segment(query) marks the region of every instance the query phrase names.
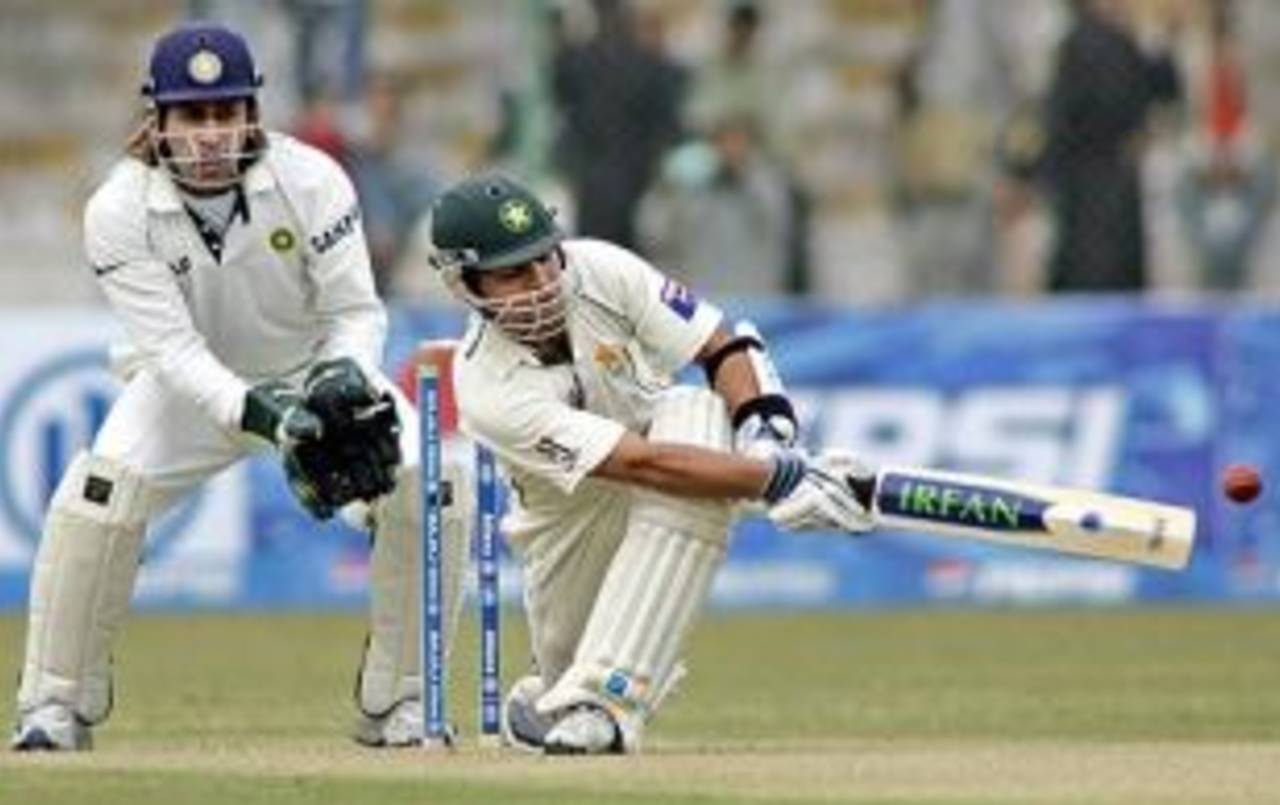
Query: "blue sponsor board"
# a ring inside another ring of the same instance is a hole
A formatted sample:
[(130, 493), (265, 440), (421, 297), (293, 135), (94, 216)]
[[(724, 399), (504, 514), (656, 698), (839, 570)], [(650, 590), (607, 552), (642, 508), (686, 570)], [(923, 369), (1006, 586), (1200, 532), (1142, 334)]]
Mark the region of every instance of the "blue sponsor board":
[[(1024, 305), (989, 302), (944, 303), (859, 312), (777, 302), (733, 311), (753, 318), (771, 342), (775, 359), (794, 392), (807, 446), (844, 447), (874, 464), (931, 467), (1109, 491), (1194, 507), (1200, 517), (1197, 549), (1188, 571), (1176, 573), (910, 533), (866, 535), (780, 534), (762, 517), (741, 521), (711, 597), (717, 607), (872, 607), (905, 605), (1280, 601), (1280, 540), (1280, 506), (1267, 494), (1252, 507), (1229, 506), (1216, 492), (1217, 470), (1230, 460), (1256, 463), (1268, 478), (1280, 471), (1280, 429), (1271, 407), (1280, 396), (1280, 311), (1204, 304), (1167, 309), (1118, 298), (1079, 298)], [(227, 556), (236, 576), (215, 595), (191, 596), (171, 572), (142, 598), (147, 606), (346, 608), (362, 605), (367, 589), (368, 537), (347, 523), (314, 524), (293, 502), (273, 460), (258, 457), (243, 467), (241, 534), (242, 548)], [(0, 438), (22, 449), (5, 457), (0, 510), (0, 608), (21, 606), (40, 501), (46, 498), (76, 439), (101, 420), (106, 402), (93, 375), (73, 394), (58, 391), (55, 405), (22, 381), (0, 389)], [(400, 307), (392, 310), (387, 373), (399, 377), (416, 344), (423, 339), (457, 336), (463, 323), (458, 311)], [(181, 522), (159, 535), (158, 548), (181, 554)], [(959, 490), (947, 506), (948, 517), (974, 502)], [(504, 598), (517, 600), (519, 584), (508, 571), (503, 580)], [(79, 344), (47, 366), (65, 366), (85, 349)], [(1023, 505), (1018, 522), (1034, 520), (1036, 505)], [(902, 487), (885, 492), (902, 502)]]

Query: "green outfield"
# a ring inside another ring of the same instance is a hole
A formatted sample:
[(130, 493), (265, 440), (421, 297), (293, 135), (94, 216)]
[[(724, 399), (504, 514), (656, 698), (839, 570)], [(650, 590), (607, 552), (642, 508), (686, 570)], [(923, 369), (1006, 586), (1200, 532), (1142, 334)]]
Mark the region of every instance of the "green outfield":
[[(1192, 803), (1280, 802), (1280, 612), (1162, 610), (1137, 612), (941, 612), (718, 617), (702, 623), (690, 652), (691, 677), (654, 726), (644, 755), (630, 758), (552, 759), (466, 748), (451, 756), (364, 750), (347, 740), (353, 671), (364, 628), (350, 615), (139, 616), (128, 624), (118, 650), (117, 709), (91, 755), (39, 757), (0, 753), (0, 803), (379, 803), (436, 803), (1037, 802)], [(0, 617), (0, 678), (14, 679), (20, 656), (22, 621)], [(469, 662), (453, 696), (467, 731), (472, 727), (473, 676)], [(505, 645), (508, 680), (526, 661), (522, 635), (512, 631)], [(5, 693), (0, 716), (12, 720), (11, 696)]]

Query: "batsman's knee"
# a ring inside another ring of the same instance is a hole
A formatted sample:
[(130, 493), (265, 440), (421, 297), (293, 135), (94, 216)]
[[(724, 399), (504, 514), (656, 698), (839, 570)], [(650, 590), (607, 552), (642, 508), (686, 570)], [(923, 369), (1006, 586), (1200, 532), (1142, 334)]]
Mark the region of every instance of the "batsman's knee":
[[(690, 387), (676, 387), (663, 396), (655, 408), (647, 436), (650, 440), (691, 445), (728, 452), (733, 450), (732, 426), (723, 398), (709, 390)], [(729, 501), (677, 497), (647, 490), (637, 490), (630, 515), (632, 523), (644, 522), (663, 529), (682, 533), (692, 539), (722, 545), (726, 543), (734, 512), (733, 503)]]

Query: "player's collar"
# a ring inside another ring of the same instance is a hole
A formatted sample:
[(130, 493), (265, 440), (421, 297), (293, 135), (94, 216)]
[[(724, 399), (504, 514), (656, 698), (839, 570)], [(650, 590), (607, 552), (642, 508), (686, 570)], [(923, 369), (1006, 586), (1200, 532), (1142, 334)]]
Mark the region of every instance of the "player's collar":
[(243, 181), (245, 192), (249, 195), (273, 190), (277, 184), (275, 173), (267, 166), (266, 154), (262, 154), (248, 170)]
[(478, 347), (488, 352), (499, 373), (505, 377), (520, 366), (529, 366), (536, 367), (541, 365), (537, 359), (532, 349), (516, 341), (490, 322), (475, 314), (479, 330), (478, 337), (481, 341)]
[(486, 364), (501, 377), (506, 378), (520, 368), (544, 368), (548, 366), (539, 359), (533, 349), (518, 342), (508, 336), (491, 322), (483, 318), (479, 314), (473, 313), (470, 318), (468, 332), (462, 341), (466, 344), (465, 353), (468, 357), (476, 352), (484, 352)]

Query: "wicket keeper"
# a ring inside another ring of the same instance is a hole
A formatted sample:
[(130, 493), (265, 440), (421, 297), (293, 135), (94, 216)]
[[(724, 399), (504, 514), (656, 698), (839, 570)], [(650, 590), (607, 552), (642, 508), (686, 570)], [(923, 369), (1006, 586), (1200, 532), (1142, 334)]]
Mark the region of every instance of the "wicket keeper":
[[(12, 747), (18, 750), (80, 750), (90, 748), (91, 728), (106, 719), (113, 704), (111, 646), (133, 592), (146, 525), (194, 487), (250, 454), (274, 449), (301, 504), (319, 520), (356, 500), (367, 501), (374, 542), (371, 563), (371, 629), (355, 694), (362, 714), (356, 739), (375, 746), (418, 743), (422, 729), (413, 704), (421, 697), (417, 628), (421, 510), (417, 492), (417, 420), (413, 409), (379, 370), (387, 318), (374, 289), (359, 207), (348, 178), (328, 156), (289, 137), (265, 131), (259, 122), (258, 89), (262, 82), (246, 40), (223, 26), (193, 23), (157, 39), (143, 91), (149, 107), (145, 126), (86, 206), (83, 231), (89, 267), (126, 334), (114, 361), (126, 384), (89, 450), (74, 458), (50, 502), (33, 572), (26, 646)], [(445, 538), (463, 544), (468, 514), (447, 510)], [(456, 613), (458, 573), (448, 570), (445, 590)], [(461, 558), (465, 552), (451, 544), (447, 554)], [(472, 496), (459, 492), (457, 509)]]

